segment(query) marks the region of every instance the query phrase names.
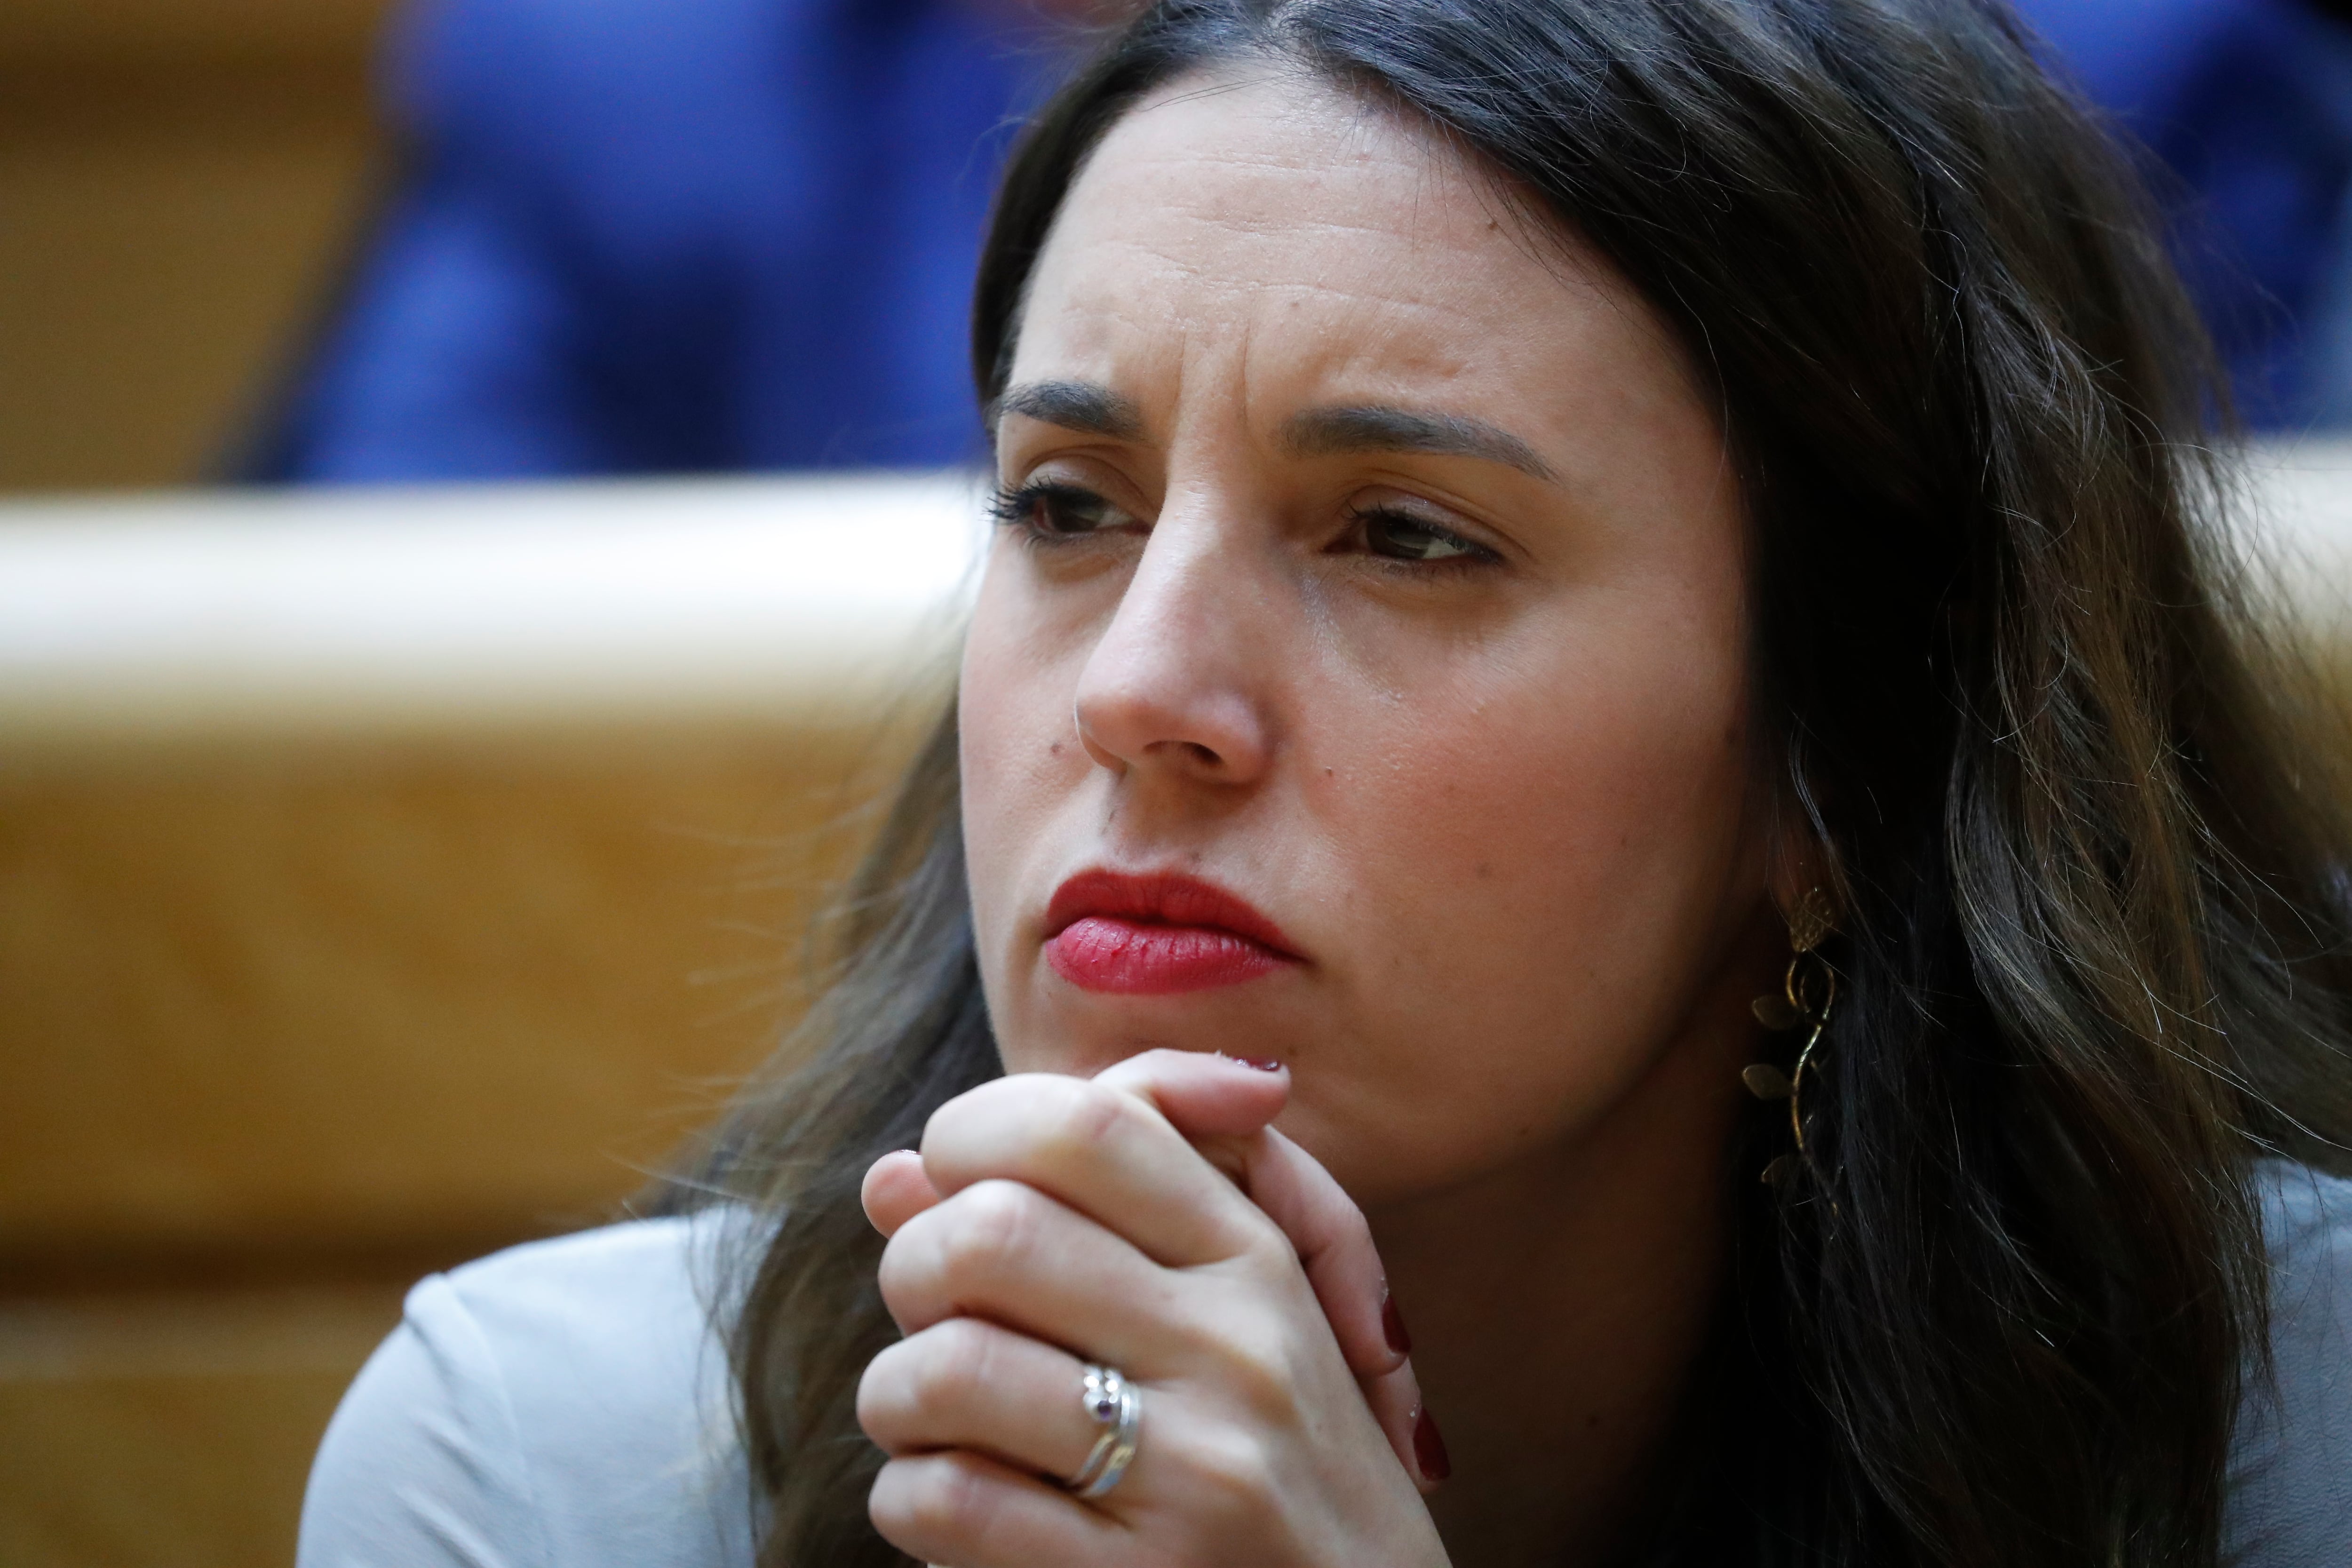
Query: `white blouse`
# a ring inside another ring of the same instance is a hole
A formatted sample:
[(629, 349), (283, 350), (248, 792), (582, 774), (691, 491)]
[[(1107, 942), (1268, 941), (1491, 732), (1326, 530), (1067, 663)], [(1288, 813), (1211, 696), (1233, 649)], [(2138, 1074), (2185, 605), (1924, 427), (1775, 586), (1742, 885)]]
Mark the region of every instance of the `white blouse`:
[[(330, 1425), (310, 1476), (299, 1535), (298, 1568), (749, 1568), (754, 1558), (754, 1505), (734, 1428), (729, 1369), (709, 1310), (722, 1215), (635, 1222), (514, 1248), (419, 1283), (406, 1299), (404, 1321), (362, 1371)], [(2224, 1559), (2245, 1568), (2339, 1568), (2352, 1562), (2352, 1184), (2276, 1163), (2265, 1170), (2265, 1222), (2274, 1263), (2275, 1386), (2250, 1389), (2231, 1467)]]

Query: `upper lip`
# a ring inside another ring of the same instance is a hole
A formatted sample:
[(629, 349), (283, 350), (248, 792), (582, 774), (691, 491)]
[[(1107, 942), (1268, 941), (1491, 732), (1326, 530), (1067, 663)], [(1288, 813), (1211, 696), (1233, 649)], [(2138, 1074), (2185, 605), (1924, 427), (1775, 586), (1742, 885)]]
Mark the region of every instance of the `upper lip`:
[(1082, 871), (1066, 879), (1055, 892), (1046, 912), (1045, 938), (1049, 941), (1079, 920), (1097, 915), (1150, 923), (1222, 929), (1292, 958), (1301, 957), (1279, 926), (1239, 895), (1198, 878), (1176, 872), (1129, 873), (1097, 868)]

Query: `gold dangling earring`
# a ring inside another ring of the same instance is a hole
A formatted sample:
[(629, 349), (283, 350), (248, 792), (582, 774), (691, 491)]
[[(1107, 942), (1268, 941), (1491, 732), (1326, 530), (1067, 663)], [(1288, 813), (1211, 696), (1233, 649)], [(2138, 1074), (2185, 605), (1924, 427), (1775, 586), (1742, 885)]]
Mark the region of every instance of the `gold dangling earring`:
[(1778, 1035), (1802, 1028), (1807, 1032), (1792, 1068), (1785, 1070), (1769, 1062), (1752, 1063), (1742, 1070), (1742, 1082), (1760, 1100), (1786, 1100), (1796, 1150), (1772, 1159), (1762, 1173), (1762, 1181), (1779, 1187), (1791, 1179), (1800, 1166), (1813, 1169), (1801, 1111), (1801, 1092), (1836, 997), (1836, 974), (1817, 951), (1835, 927), (1829, 898), (1817, 887), (1807, 890), (1788, 916), (1791, 957), (1780, 993), (1759, 995), (1751, 1004), (1752, 1014), (1765, 1028)]

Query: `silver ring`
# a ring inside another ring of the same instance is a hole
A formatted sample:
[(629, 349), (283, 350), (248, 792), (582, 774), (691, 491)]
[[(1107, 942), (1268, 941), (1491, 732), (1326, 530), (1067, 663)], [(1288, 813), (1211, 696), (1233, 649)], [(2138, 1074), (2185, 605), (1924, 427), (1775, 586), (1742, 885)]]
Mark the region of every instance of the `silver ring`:
[(1076, 1473), (1066, 1483), (1067, 1489), (1082, 1499), (1097, 1499), (1108, 1493), (1120, 1480), (1136, 1455), (1140, 1415), (1140, 1394), (1137, 1386), (1116, 1369), (1087, 1363), (1082, 1372), (1081, 1402), (1089, 1418), (1105, 1428)]

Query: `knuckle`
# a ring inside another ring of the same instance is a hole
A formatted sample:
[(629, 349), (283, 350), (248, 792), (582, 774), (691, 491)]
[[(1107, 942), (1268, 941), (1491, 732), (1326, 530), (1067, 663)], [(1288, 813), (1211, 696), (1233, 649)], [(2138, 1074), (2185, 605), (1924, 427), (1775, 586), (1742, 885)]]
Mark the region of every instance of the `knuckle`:
[(901, 1347), (893, 1345), (874, 1358), (861, 1374), (856, 1394), (855, 1409), (859, 1426), (878, 1444), (887, 1447), (887, 1437), (907, 1403), (902, 1393), (903, 1384), (894, 1355)]
[(921, 1515), (919, 1496), (927, 1484), (920, 1475), (921, 1462), (896, 1458), (883, 1467), (868, 1493), (867, 1509), (869, 1519), (879, 1533), (902, 1547), (917, 1546), (913, 1532)]
[(1236, 1219), (1240, 1238), (1237, 1258), (1247, 1265), (1253, 1276), (1265, 1283), (1275, 1284), (1302, 1274), (1303, 1267), (1297, 1245), (1274, 1220), (1252, 1205)]
[(1297, 1384), (1292, 1360), (1286, 1344), (1275, 1336), (1249, 1332), (1229, 1340), (1224, 1347), (1224, 1380), (1232, 1396), (1255, 1422), (1270, 1425), (1285, 1424), (1293, 1415)]
[(1274, 1458), (1260, 1436), (1244, 1427), (1228, 1426), (1198, 1438), (1187, 1457), (1201, 1504), (1221, 1521), (1247, 1529), (1276, 1512), (1271, 1489)]
[(957, 1276), (991, 1275), (1024, 1256), (1034, 1246), (1040, 1218), (1034, 1192), (1022, 1184), (1005, 1180), (992, 1180), (977, 1184), (957, 1195), (953, 1223), (947, 1225), (941, 1241), (949, 1271)]
[(907, 1488), (899, 1503), (901, 1522), (920, 1540), (931, 1541), (971, 1540), (985, 1531), (991, 1512), (992, 1494), (981, 1477), (970, 1468), (942, 1458), (922, 1465), (919, 1476)]
[(886, 1301), (895, 1310), (914, 1303), (934, 1289), (945, 1261), (945, 1245), (951, 1237), (951, 1230), (942, 1229), (942, 1217), (936, 1207), (908, 1223), (884, 1247), (877, 1271), (877, 1283)]
[(919, 1142), (927, 1154), (934, 1142), (956, 1143), (974, 1128), (1003, 1114), (1004, 1103), (1016, 1103), (1022, 1089), (1019, 1076), (992, 1079), (952, 1098), (933, 1110), (926, 1121)]
[(927, 1345), (913, 1382), (914, 1398), (928, 1409), (962, 1409), (971, 1405), (979, 1393), (989, 1385), (995, 1350), (994, 1338), (971, 1319), (952, 1319), (928, 1331), (932, 1342)]
[(1065, 1160), (1087, 1157), (1117, 1140), (1129, 1120), (1136, 1114), (1136, 1103), (1130, 1096), (1089, 1081), (1067, 1080), (1058, 1088), (1055, 1104), (1049, 1107), (1043, 1142), (1048, 1156)]

